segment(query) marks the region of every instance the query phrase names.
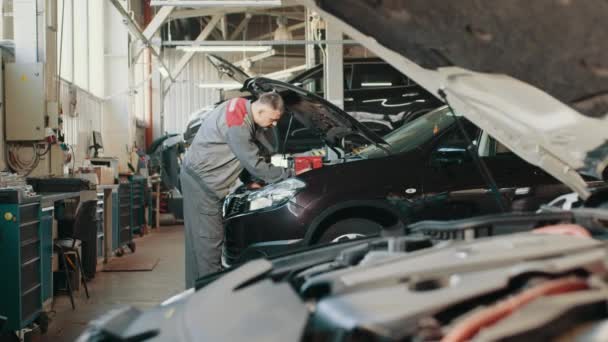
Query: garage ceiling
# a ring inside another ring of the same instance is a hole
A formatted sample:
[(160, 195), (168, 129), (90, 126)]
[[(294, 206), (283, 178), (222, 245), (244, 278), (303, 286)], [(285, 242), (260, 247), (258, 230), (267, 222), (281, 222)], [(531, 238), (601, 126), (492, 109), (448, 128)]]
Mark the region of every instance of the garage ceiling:
[(432, 68), (454, 64), (477, 71), (509, 74), (544, 90), (564, 102), (591, 116), (605, 116), (608, 112), (608, 40), (605, 35), (608, 30), (608, 2), (603, 0), (576, 1), (572, 0), (514, 0), (489, 3), (481, 0), (446, 1), (442, 0), (410, 0), (406, 1), (390, 0), (319, 0), (320, 7), (347, 22), (363, 33), (376, 37), (379, 43), (406, 56), (425, 67)]

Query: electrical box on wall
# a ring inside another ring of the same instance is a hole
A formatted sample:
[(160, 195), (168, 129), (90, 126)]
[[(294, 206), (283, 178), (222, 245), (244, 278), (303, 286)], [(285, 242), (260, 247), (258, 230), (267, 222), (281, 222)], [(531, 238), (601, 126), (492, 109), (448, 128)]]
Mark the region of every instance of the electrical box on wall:
[(44, 81), (44, 63), (25, 64), (11, 63), (7, 63), (5, 69), (5, 98), (6, 106), (5, 129), (7, 141), (39, 141), (45, 139), (45, 117), (46, 107)]

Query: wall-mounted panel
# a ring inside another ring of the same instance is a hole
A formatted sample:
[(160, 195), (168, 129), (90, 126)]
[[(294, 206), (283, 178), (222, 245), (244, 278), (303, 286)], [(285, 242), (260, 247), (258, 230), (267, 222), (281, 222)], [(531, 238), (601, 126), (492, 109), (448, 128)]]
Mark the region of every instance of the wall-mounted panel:
[(45, 123), (44, 121), (46, 106), (45, 102), (44, 75), (43, 63), (23, 64), (7, 63), (5, 69), (5, 73), (6, 89), (5, 93), (6, 99), (6, 141), (36, 141), (43, 140), (45, 135)]

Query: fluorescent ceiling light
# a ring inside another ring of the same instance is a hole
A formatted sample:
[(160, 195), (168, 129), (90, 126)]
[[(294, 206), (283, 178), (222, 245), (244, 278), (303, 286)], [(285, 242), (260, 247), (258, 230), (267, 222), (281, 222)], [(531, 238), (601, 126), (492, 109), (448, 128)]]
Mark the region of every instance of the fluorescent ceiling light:
[(257, 61), (274, 56), (276, 54), (276, 50), (272, 49), (268, 51), (263, 53), (248, 57), (242, 60), (233, 63), (235, 66), (242, 67), (249, 63), (257, 62)]
[(270, 50), (273, 48), (270, 46), (231, 46), (219, 45), (217, 46), (207, 45), (205, 46), (179, 46), (177, 49), (188, 52), (265, 52)]
[(150, 4), (152, 6), (178, 6), (198, 8), (205, 7), (266, 7), (281, 6), (281, 0), (243, 0), (239, 1), (233, 0), (184, 0), (179, 1), (159, 0), (152, 0)]
[(392, 83), (390, 82), (362, 82), (361, 85), (363, 87), (383, 87), (392, 86)]
[(199, 88), (206, 89), (226, 89), (224, 90), (238, 89), (242, 87), (242, 84), (235, 82), (220, 82), (218, 83), (202, 83), (198, 85)]

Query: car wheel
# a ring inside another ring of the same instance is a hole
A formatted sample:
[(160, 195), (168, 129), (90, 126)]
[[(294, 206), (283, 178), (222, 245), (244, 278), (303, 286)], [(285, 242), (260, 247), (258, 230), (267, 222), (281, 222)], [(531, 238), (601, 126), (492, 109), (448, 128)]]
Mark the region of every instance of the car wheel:
[(321, 243), (336, 242), (355, 239), (379, 233), (383, 227), (380, 224), (371, 220), (359, 218), (351, 218), (349, 219), (341, 220), (329, 226), (322, 234), (318, 240)]

